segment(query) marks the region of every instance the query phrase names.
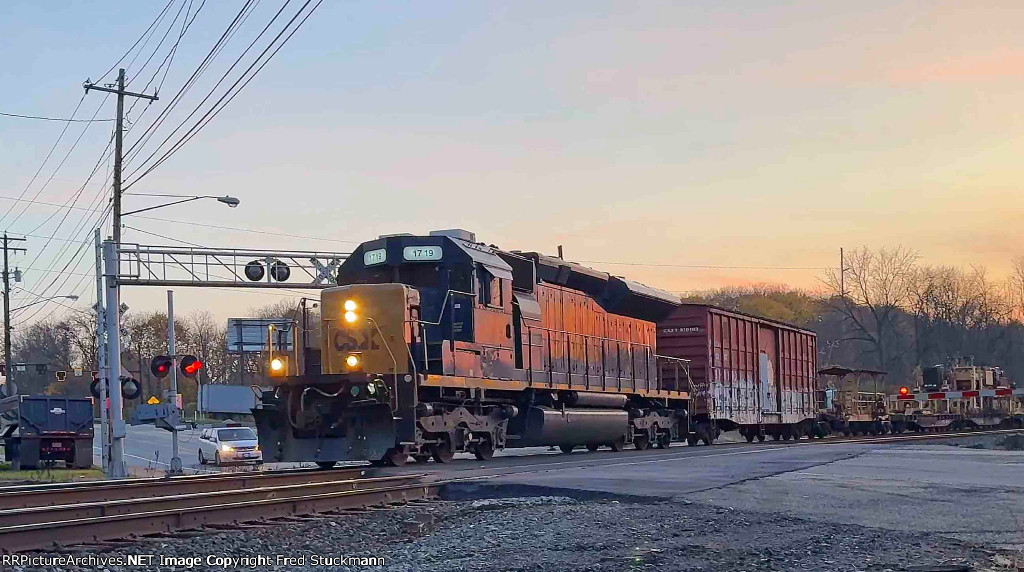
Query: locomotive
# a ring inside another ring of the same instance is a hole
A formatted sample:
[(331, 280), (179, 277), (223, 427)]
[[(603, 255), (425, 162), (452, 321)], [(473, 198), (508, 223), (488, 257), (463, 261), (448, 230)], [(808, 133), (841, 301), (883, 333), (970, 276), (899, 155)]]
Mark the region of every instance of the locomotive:
[(321, 291), (319, 332), (297, 326), (291, 351), (269, 352), (267, 365), (274, 389), (264, 392), (254, 413), (261, 447), (267, 462), (312, 461), (327, 468), (339, 461), (364, 460), (400, 466), (409, 460), (447, 462), (458, 452), (470, 452), (483, 461), (504, 447), (556, 446), (569, 453), (575, 448), (668, 447), (672, 440), (702, 438), (709, 444), (711, 433), (693, 433), (688, 360), (656, 354), (657, 324), (681, 304), (677, 295), (539, 253), (502, 250), (476, 241), (474, 234), (459, 229), (432, 232), (425, 236), (387, 235), (359, 245), (337, 270), (337, 286)]

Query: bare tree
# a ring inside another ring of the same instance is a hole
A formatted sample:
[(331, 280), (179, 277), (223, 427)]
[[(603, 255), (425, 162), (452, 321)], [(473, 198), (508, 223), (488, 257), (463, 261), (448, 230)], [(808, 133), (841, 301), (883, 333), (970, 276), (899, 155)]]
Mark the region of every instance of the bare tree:
[(857, 341), (865, 344), (869, 353), (874, 354), (874, 365), (887, 372), (900, 361), (903, 348), (898, 337), (899, 322), (904, 315), (903, 310), (911, 300), (915, 278), (914, 270), (918, 255), (913, 250), (899, 246), (872, 251), (865, 247), (851, 252), (846, 260), (846, 268), (830, 270), (823, 280), (831, 293), (829, 305), (842, 316), (847, 331), (839, 341)]

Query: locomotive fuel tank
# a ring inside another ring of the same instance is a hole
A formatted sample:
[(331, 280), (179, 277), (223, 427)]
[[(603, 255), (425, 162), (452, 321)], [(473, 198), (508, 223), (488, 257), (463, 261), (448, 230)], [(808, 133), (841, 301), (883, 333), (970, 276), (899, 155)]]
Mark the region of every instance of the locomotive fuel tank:
[(629, 433), (629, 422), (628, 413), (623, 410), (601, 409), (570, 409), (558, 410), (533, 406), (526, 409), (523, 429), (522, 436), (513, 446), (533, 446), (591, 444), (601, 444), (614, 442), (624, 438)]

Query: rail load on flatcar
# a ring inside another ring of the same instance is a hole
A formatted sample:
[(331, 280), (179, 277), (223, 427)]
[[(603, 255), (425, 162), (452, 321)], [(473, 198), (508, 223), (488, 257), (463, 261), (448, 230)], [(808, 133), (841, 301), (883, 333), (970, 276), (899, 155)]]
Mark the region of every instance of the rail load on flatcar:
[(892, 433), (902, 433), (906, 428), (903, 414), (891, 412), (889, 395), (884, 382), (885, 371), (859, 368), (851, 368), (834, 365), (820, 369), (818, 373), (820, 382), (819, 397), (819, 419), (826, 428), (828, 433), (841, 433), (847, 436), (854, 435), (880, 435)]
[(702, 304), (682, 304), (659, 323), (657, 343), (661, 354), (689, 360), (693, 387), (691, 424), (697, 429), (688, 437), (691, 444), (698, 438), (710, 441), (722, 431), (737, 430), (750, 442), (756, 439), (763, 441), (769, 434), (775, 441), (819, 434), (815, 395), (817, 355), (816, 334), (808, 330), (776, 321)]
[(324, 466), (351, 459), (403, 464), (407, 460), (448, 462), (456, 452), (470, 452), (485, 460), (504, 447), (556, 446), (567, 452), (578, 446), (621, 448), (629, 442), (641, 449), (651, 445), (663, 447), (689, 434), (687, 360), (658, 355), (655, 323), (673, 311), (680, 302), (675, 295), (562, 260), (530, 252), (503, 251), (476, 241), (473, 233), (457, 230), (432, 232), (427, 236), (389, 235), (361, 244), (338, 269), (336, 286), (321, 292), (320, 351), (308, 347), (309, 332), (299, 326), (291, 352), (271, 352), (267, 363), (275, 389), (264, 392), (254, 414), (265, 461), (314, 461)]
[(948, 365), (936, 365), (923, 368), (920, 383), (914, 388), (901, 387), (898, 394), (889, 397), (890, 410), (905, 416), (907, 427), (918, 431), (931, 432), (953, 431), (967, 429), (1014, 428), (1024, 427), (1024, 389), (1018, 389), (999, 367), (978, 366), (967, 360), (956, 360)]

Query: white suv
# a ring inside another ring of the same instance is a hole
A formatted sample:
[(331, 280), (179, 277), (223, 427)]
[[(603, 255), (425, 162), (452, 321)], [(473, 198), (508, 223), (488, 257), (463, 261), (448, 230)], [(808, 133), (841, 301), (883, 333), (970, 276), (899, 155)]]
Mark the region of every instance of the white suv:
[(253, 463), (258, 465), (263, 463), (262, 452), (259, 450), (257, 436), (254, 430), (248, 427), (240, 426), (230, 426), (230, 427), (202, 429), (199, 439), (199, 462), (204, 465), (211, 462), (218, 466), (230, 463)]

